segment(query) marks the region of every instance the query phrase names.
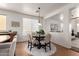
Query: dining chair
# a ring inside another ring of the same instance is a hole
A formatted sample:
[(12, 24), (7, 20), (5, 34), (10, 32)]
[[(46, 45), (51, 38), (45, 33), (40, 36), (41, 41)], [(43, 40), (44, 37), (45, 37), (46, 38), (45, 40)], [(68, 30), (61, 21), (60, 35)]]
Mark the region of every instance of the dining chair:
[(35, 44), (35, 40), (32, 36), (32, 34), (27, 34), (28, 40), (28, 49), (30, 46), (30, 52), (33, 47), (34, 42)]
[(46, 53), (47, 49), (46, 49), (48, 46), (51, 51), (51, 34), (47, 33), (45, 36), (44, 40), (41, 42), (44, 46), (43, 46), (45, 50)]

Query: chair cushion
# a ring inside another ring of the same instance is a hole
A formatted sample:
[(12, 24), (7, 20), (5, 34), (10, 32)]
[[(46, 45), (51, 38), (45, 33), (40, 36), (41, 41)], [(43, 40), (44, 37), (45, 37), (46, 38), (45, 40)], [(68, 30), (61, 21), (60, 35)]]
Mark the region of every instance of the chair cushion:
[(45, 44), (46, 42), (44, 40), (39, 42), (41, 42), (41, 44)]

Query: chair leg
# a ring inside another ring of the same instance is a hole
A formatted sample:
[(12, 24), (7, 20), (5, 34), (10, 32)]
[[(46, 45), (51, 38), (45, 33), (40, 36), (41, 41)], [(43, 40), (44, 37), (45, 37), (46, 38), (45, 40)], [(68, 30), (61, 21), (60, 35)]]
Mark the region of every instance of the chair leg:
[(15, 56), (16, 56), (15, 52), (14, 55)]
[(47, 52), (46, 47), (46, 42), (45, 45), (45, 52)]
[(49, 48), (51, 51), (51, 43), (49, 41)]
[(29, 41), (28, 43), (28, 49), (29, 47)]
[(32, 44), (31, 42), (30, 52), (32, 49)]

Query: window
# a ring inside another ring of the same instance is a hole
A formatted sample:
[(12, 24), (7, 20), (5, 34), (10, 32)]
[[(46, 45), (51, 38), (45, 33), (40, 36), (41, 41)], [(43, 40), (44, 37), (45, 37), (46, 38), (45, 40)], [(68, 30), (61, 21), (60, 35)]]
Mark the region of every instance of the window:
[(77, 23), (77, 32), (79, 32), (79, 23)]
[(5, 31), (6, 29), (6, 16), (2, 15), (0, 15), (0, 31)]
[(38, 25), (38, 20), (33, 19), (23, 18), (23, 33), (24, 33), (28, 32), (26, 33), (34, 32), (38, 30), (38, 27), (37, 23)]

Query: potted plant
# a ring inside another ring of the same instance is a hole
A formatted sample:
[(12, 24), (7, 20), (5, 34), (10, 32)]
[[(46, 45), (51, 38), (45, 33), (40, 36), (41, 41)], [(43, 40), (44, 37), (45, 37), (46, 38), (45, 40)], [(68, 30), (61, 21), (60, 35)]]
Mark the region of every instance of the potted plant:
[(41, 34), (44, 35), (45, 33), (43, 29), (39, 29), (41, 30), (37, 31), (37, 34)]

